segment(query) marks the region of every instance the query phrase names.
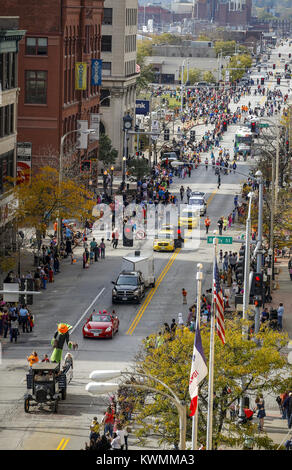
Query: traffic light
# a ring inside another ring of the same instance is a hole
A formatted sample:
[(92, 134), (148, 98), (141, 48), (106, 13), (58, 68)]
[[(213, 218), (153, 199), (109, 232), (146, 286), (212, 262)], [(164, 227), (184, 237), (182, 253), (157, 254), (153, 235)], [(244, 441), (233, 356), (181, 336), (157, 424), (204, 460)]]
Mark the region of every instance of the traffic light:
[(193, 142), (195, 141), (196, 136), (196, 132), (193, 130), (191, 130), (190, 133), (190, 141)]
[(250, 293), (250, 296), (254, 298), (255, 297), (259, 297), (262, 299), (263, 299), (264, 289), (263, 278), (263, 274), (261, 273), (255, 273), (254, 271), (252, 278)]
[(291, 53), (289, 53), (289, 58), (291, 58)]
[(261, 307), (263, 303), (262, 298), (257, 296), (258, 297), (254, 297), (253, 302), (253, 303), (255, 306), (256, 307)]
[(124, 226), (123, 233), (123, 246), (132, 247), (133, 247), (133, 228), (132, 224), (128, 223), (127, 222)]
[(227, 122), (225, 121), (223, 121), (223, 131), (226, 131), (227, 129)]
[(281, 57), (281, 53), (279, 53), (278, 56)]
[(262, 77), (261, 78), (261, 85), (265, 85), (264, 84), (265, 79)]
[(183, 106), (187, 105), (186, 104), (186, 97), (183, 97)]
[(251, 131), (252, 133), (256, 133), (256, 123), (255, 122), (251, 122)]
[(89, 160), (84, 160), (82, 161), (81, 161), (80, 165), (80, 169), (81, 173), (90, 173), (91, 171), (91, 161)]
[(289, 152), (289, 140), (286, 140), (285, 144), (286, 152)]
[(244, 276), (245, 256), (245, 245), (242, 245), (239, 251), (239, 257), (236, 266), (235, 273), (236, 279), (238, 283), (243, 284), (244, 280)]
[(288, 65), (289, 64), (285, 64), (285, 71), (287, 71)]
[(273, 68), (275, 71), (276, 66), (277, 65), (273, 64)]
[(281, 81), (279, 77), (277, 79), (277, 85), (280, 85)]
[(170, 137), (170, 131), (169, 129), (165, 129), (164, 132), (164, 141), (169, 141)]

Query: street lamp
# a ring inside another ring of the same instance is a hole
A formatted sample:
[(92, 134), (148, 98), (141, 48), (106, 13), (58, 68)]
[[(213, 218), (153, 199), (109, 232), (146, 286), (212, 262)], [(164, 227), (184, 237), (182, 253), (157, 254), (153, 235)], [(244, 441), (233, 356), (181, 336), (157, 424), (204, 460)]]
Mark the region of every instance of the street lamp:
[[(180, 441), (179, 446), (180, 450), (185, 450), (186, 444), (186, 407), (185, 403), (181, 401), (169, 386), (157, 378), (147, 374), (139, 373), (130, 371), (112, 370), (98, 370), (92, 372), (89, 377), (93, 382), (88, 383), (85, 388), (88, 393), (93, 396), (105, 393), (117, 391), (120, 386), (132, 388), (142, 389), (160, 394), (171, 401), (176, 407), (178, 411), (179, 417)], [(117, 382), (103, 382), (101, 381), (124, 377), (126, 376), (144, 378), (148, 379), (161, 385), (166, 389), (168, 393), (142, 383), (123, 383), (121, 384)]]
[(128, 114), (123, 117), (123, 121), (124, 141), (124, 147), (123, 166), (123, 190), (124, 188), (125, 181), (126, 167), (126, 161), (128, 154), (127, 142), (128, 138), (128, 131), (131, 130), (132, 126), (133, 118)]
[(113, 177), (114, 167), (112, 164), (111, 169), (111, 198), (113, 194)]

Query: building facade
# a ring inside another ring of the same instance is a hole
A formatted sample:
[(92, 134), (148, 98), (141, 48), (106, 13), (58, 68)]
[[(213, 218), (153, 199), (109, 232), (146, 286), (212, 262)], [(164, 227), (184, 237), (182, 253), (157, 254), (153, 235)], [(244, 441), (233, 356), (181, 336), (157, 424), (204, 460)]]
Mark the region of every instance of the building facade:
[(241, 27), (246, 27), (251, 23), (252, 13), (252, 0), (196, 0), (195, 7), (195, 17), (200, 20), (212, 21), (213, 22), (220, 26)]
[[(101, 33), (101, 27), (103, 15), (103, 0), (44, 0), (40, 2), (36, 0), (2, 0), (1, 5), (2, 14), (19, 15), (20, 19), (20, 27), (26, 30), (26, 36), (20, 44), (19, 63), (19, 82), (20, 88), (18, 126), (18, 141), (23, 142), (32, 142), (32, 168), (53, 164), (54, 159), (58, 162), (61, 138), (65, 134), (77, 129), (77, 120), (86, 120), (90, 126), (91, 114), (99, 112), (100, 87), (91, 83), (91, 73), (92, 59), (100, 59)], [(79, 160), (97, 156), (98, 142), (93, 140), (86, 150), (78, 151)], [(83, 89), (77, 88), (76, 64), (83, 63)], [(65, 142), (65, 148), (74, 148), (78, 134), (72, 133)]]
[[(135, 123), (136, 93), (136, 80), (138, 75), (136, 66), (137, 46), (138, 0), (105, 0), (104, 7), (104, 18), (102, 28), (102, 36), (101, 55), (103, 62), (103, 73), (100, 108), (101, 106), (101, 131), (108, 135), (112, 142), (113, 147), (118, 151), (118, 156), (117, 167), (120, 168), (124, 154), (123, 117), (128, 114), (133, 118), (133, 127)], [(133, 138), (129, 137), (128, 148), (129, 153), (133, 153)]]
[(17, 113), (19, 89), (18, 86), (18, 47), (19, 43), (25, 34), (25, 31), (19, 29), (19, 22), (17, 17), (0, 17), (0, 257), (6, 255), (15, 245), (16, 235), (10, 207), (13, 202), (13, 197), (11, 193), (13, 183), (10, 178), (16, 178), (16, 152), (17, 130)]

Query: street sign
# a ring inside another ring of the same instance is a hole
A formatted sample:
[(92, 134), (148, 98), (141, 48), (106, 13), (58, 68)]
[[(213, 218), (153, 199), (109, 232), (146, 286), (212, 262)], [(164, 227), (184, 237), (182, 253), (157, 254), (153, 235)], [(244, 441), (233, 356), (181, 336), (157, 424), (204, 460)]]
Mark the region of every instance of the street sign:
[[(233, 238), (230, 236), (216, 236), (216, 237), (218, 240), (218, 244), (222, 244), (229, 245), (233, 243)], [(213, 239), (214, 241), (215, 236), (208, 236), (207, 239), (207, 243), (209, 244), (213, 244)]]
[(269, 124), (267, 123), (258, 123), (259, 128), (268, 128), (269, 126)]

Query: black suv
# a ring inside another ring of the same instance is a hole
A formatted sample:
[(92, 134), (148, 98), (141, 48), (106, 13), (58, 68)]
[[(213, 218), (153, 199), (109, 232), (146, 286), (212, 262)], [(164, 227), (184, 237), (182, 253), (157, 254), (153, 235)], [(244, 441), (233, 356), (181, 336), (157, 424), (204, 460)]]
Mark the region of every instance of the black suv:
[(122, 271), (115, 282), (113, 280), (114, 287), (112, 291), (112, 303), (121, 302), (133, 301), (137, 303), (140, 303), (145, 294), (145, 285), (141, 271), (135, 272)]

